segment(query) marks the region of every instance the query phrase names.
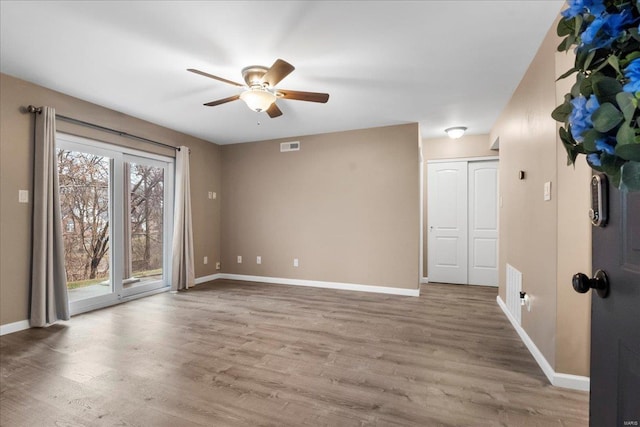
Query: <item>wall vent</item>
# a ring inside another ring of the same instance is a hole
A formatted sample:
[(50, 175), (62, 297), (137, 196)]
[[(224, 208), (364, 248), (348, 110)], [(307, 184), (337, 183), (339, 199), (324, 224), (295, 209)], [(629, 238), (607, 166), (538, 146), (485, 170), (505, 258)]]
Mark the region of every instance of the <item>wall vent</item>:
[(506, 301), (507, 308), (520, 326), (521, 323), (521, 310), (520, 293), (522, 290), (522, 273), (518, 270), (509, 264), (506, 264), (506, 295), (507, 303)]
[(284, 142), (280, 144), (280, 152), (300, 151), (300, 142), (298, 141), (294, 141), (292, 142)]

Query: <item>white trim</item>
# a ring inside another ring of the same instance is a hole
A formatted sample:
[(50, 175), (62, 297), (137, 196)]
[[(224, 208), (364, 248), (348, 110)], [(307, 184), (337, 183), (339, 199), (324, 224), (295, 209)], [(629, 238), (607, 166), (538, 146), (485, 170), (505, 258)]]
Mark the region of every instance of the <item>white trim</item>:
[(429, 282), (429, 281), (428, 277), (423, 277), (420, 279), (420, 283), (423, 284), (428, 284)]
[(357, 284), (309, 280), (256, 276), (221, 273), (217, 276), (221, 279), (247, 281), (264, 283), (314, 287), (343, 290), (390, 294), (408, 296), (414, 296), (416, 297), (420, 295), (420, 289), (415, 289), (397, 288)]
[(508, 310), (506, 305), (498, 295), (496, 298), (498, 304), (511, 323), (515, 330), (538, 364), (550, 382), (553, 386), (583, 391), (590, 391), (590, 378), (585, 376), (580, 376), (560, 373), (556, 373), (544, 356), (522, 327), (518, 323)]
[(196, 285), (200, 284), (219, 279), (221, 279), (221, 273), (217, 273), (211, 275), (200, 277), (195, 279), (195, 285)]
[(488, 161), (499, 160), (499, 156), (487, 156), (485, 157), (475, 157), (457, 158), (441, 159), (427, 160), (427, 164), (434, 163), (438, 163), (461, 162), (469, 162)]
[(117, 305), (126, 302), (149, 296), (169, 291), (171, 287), (167, 286), (162, 287), (148, 291), (121, 297), (114, 300), (110, 300), (98, 302), (97, 303), (80, 307), (72, 308), (71, 313), (71, 317), (84, 313), (92, 311)]
[(29, 320), (24, 320), (15, 322), (7, 324), (0, 325), (0, 336), (17, 332), (28, 329), (30, 328), (30, 324)]

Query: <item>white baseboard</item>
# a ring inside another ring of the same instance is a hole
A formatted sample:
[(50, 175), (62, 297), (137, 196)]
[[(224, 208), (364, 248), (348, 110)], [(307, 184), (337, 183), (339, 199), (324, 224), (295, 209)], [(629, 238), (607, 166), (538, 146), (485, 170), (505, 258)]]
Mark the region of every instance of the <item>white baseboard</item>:
[(420, 283), (423, 284), (428, 284), (429, 282), (429, 281), (428, 277), (423, 277), (420, 279)]
[(552, 385), (559, 387), (583, 391), (590, 391), (590, 378), (585, 376), (580, 376), (560, 373), (556, 373), (544, 356), (523, 328), (518, 324), (516, 320), (508, 310), (506, 305), (498, 295), (496, 298), (498, 304), (536, 361)]
[(221, 273), (217, 273), (211, 275), (200, 277), (195, 279), (195, 285), (201, 284), (204, 283), (215, 280), (220, 279)]
[[(368, 292), (390, 294), (406, 296), (420, 296), (420, 290), (366, 285), (343, 283), (292, 279), (230, 274), (218, 273), (216, 274), (200, 277), (195, 279), (195, 285), (204, 283), (219, 279), (235, 280), (299, 286), (304, 286), (324, 288)], [(0, 325), (0, 336), (31, 328), (28, 320), (24, 320), (4, 325)], [(143, 294), (133, 296), (125, 299), (131, 300), (161, 292), (165, 292), (168, 290), (164, 288)], [(84, 311), (88, 311), (105, 307), (102, 304), (101, 306), (89, 307)]]
[(30, 328), (30, 324), (29, 320), (24, 320), (2, 325), (0, 325), (0, 336), (17, 332), (28, 329)]
[(247, 281), (274, 284), (278, 284), (324, 288), (333, 289), (354, 291), (378, 293), (390, 294), (406, 296), (420, 296), (420, 290), (416, 289), (397, 288), (389, 287), (366, 285), (348, 283), (330, 282), (297, 279), (279, 278), (259, 276), (242, 275), (222, 273), (218, 275), (220, 279)]

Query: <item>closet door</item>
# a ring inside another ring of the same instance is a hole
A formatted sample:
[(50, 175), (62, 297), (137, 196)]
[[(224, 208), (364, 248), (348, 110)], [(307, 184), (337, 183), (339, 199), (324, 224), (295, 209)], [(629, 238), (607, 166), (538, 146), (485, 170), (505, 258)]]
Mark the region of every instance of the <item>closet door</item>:
[(468, 239), (467, 198), (468, 185), (467, 170), (467, 162), (448, 162), (444, 163), (428, 163), (428, 225), (429, 229), (428, 238), (428, 276), (430, 282), (435, 282), (461, 284), (467, 284), (468, 272), (467, 243)]
[(493, 161), (468, 162), (469, 228), (469, 249), (468, 284), (479, 285), (498, 286), (498, 184), (498, 161)]

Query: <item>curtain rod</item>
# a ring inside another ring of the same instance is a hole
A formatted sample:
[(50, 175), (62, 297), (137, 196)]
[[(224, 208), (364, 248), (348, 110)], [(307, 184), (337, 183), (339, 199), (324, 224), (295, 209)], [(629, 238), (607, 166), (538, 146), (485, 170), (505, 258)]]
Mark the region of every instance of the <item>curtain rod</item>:
[[(180, 151), (180, 148), (135, 135), (130, 134), (126, 132), (106, 127), (99, 125), (76, 119), (58, 114), (56, 114), (56, 119), (57, 119), (80, 125), (125, 137), (149, 143)], [(42, 107), (37, 107), (30, 105), (25, 109), (29, 113), (42, 113)]]

